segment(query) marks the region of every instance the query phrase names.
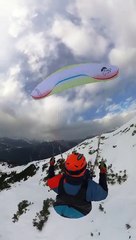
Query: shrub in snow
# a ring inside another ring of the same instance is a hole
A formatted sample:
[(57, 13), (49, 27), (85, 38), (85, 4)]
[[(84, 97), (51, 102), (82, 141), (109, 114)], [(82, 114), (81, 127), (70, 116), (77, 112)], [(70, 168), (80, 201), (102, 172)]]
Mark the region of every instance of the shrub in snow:
[(127, 127), (128, 128), (126, 128), (121, 132), (124, 133), (125, 133), (129, 131), (131, 129)]
[(126, 173), (126, 170), (122, 171), (124, 170), (119, 171), (119, 173), (114, 173), (114, 171), (112, 169), (112, 165), (109, 165), (107, 168), (107, 180), (108, 184), (112, 184), (111, 185), (118, 183), (121, 184), (126, 181), (128, 177)]
[(88, 153), (91, 155), (98, 151), (98, 149), (94, 150), (90, 150)]
[(47, 199), (43, 201), (43, 209), (38, 213), (36, 213), (36, 216), (33, 220), (33, 226), (34, 226), (39, 230), (41, 231), (43, 227), (45, 222), (47, 221), (50, 214), (49, 207), (51, 207), (53, 205), (54, 201), (51, 197), (50, 200), (48, 197)]
[(17, 210), (16, 214), (14, 214), (13, 218), (12, 218), (14, 223), (18, 221), (20, 216), (24, 213), (26, 213), (27, 209), (28, 211), (28, 206), (32, 204), (33, 204), (33, 203), (26, 201), (28, 200), (24, 200), (18, 204), (18, 212)]
[(39, 167), (37, 167), (33, 164), (32, 164), (19, 173), (14, 174), (9, 180), (8, 178), (8, 183), (12, 183), (19, 182), (22, 180), (26, 181), (29, 177), (31, 177), (35, 175)]
[(4, 173), (0, 172), (0, 191), (2, 191), (2, 190), (10, 188), (10, 186), (6, 181), (6, 179), (9, 175), (6, 173)]
[(63, 158), (59, 158), (61, 159), (58, 159), (57, 163), (58, 165), (59, 170), (60, 168), (60, 173), (63, 173), (65, 168), (65, 159)]
[(9, 189), (11, 187), (10, 183), (11, 183), (10, 179), (14, 176), (16, 175), (16, 171), (12, 171), (11, 173), (6, 173), (0, 172), (0, 189), (1, 191), (5, 189)]
[(103, 208), (102, 204), (99, 204), (99, 210), (103, 212), (104, 210), (104, 206)]
[(44, 165), (43, 163), (42, 169), (42, 173), (48, 166), (48, 164), (46, 163)]
[(127, 230), (131, 228), (132, 227), (128, 224), (126, 224), (126, 226)]
[(133, 137), (136, 133), (136, 130), (134, 130), (132, 134)]
[(116, 148), (117, 146), (118, 145), (113, 145), (113, 148)]

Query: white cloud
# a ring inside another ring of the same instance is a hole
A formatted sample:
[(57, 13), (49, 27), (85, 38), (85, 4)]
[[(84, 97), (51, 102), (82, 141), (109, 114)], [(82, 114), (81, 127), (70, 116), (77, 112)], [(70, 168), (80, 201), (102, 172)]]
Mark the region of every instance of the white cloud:
[[(62, 2), (50, 0), (28, 0), (16, 1), (0, 0), (0, 22), (1, 20), (0, 29), (1, 33), (0, 40), (1, 49), (0, 60), (1, 75), (0, 80), (1, 97), (0, 100), (0, 131), (1, 135), (31, 137), (43, 138), (48, 137), (52, 138), (75, 137), (79, 137), (83, 136), (89, 132), (104, 129), (109, 129), (122, 123), (134, 115), (136, 106), (135, 102), (133, 98), (126, 99), (123, 104), (117, 101), (118, 97), (121, 91), (127, 91), (125, 84), (128, 80), (130, 76), (135, 76), (136, 56), (136, 24), (136, 5), (135, 1), (129, 1), (124, 4), (124, 0), (107, 0), (103, 3), (101, 0), (67, 1)], [(35, 101), (31, 99), (27, 92), (27, 77), (30, 82), (36, 79), (44, 79), (48, 72), (52, 72), (65, 62), (72, 62), (89, 61), (108, 61), (120, 67), (120, 78), (106, 83), (90, 84), (68, 91), (63, 95), (59, 95), (50, 97), (41, 101)], [(108, 112), (106, 116), (100, 120), (92, 121), (84, 121), (86, 118), (86, 111), (89, 112), (92, 120), (92, 107), (99, 114), (104, 110)], [(64, 44), (66, 48), (64, 57)], [(136, 87), (134, 78), (134, 86)], [(117, 98), (115, 102), (115, 95)]]
[(27, 29), (31, 29), (32, 25), (31, 19), (32, 17), (30, 14), (29, 8), (25, 7), (20, 8), (20, 6), (18, 6), (13, 10), (12, 15), (11, 22), (9, 28), (9, 34), (13, 37), (15, 38), (19, 36), (23, 31)]
[[(57, 52), (55, 48), (56, 46), (55, 42), (54, 42), (50, 39), (48, 35), (44, 35), (44, 33), (43, 32), (40, 32), (36, 33), (30, 33), (27, 35), (21, 38), (21, 40), (19, 40), (16, 47), (18, 48), (16, 49), (28, 57), (28, 63), (30, 67), (33, 72), (38, 72), (43, 65), (46, 65), (46, 62), (48, 58), (53, 54), (53, 57), (56, 58), (57, 54)], [(45, 62), (43, 62), (44, 60)]]
[[(81, 1), (77, 0), (70, 4), (68, 10), (74, 15), (80, 18), (82, 22), (90, 22), (90, 26), (97, 30), (106, 37), (107, 43), (113, 44), (109, 57), (111, 63), (117, 65), (125, 70), (127, 68), (126, 72), (129, 74), (135, 73), (136, 45), (136, 31), (133, 30), (136, 29), (136, 16), (135, 14), (136, 10), (136, 6), (135, 1), (131, 1), (124, 3), (124, 1), (122, 0), (109, 1), (109, 0), (104, 1), (104, 3), (100, 0), (95, 0), (91, 1), (87, 0)], [(96, 40), (96, 44), (92, 45), (99, 48)]]
[(13, 50), (14, 43), (13, 43), (11, 38), (10, 37), (8, 33), (8, 30), (10, 22), (10, 15), (13, 9), (14, 5), (17, 2), (13, 0), (11, 4), (11, 1), (4, 1), (0, 0), (0, 33), (1, 31), (0, 38), (0, 44), (1, 48), (0, 55), (0, 67), (4, 67), (5, 65), (9, 65), (12, 58)]
[[(69, 20), (58, 16), (57, 18), (56, 16), (52, 29), (52, 34), (66, 45), (67, 47), (71, 49), (74, 55), (80, 56), (84, 56), (88, 55), (92, 57), (97, 58), (104, 54), (105, 50), (107, 46), (107, 43), (105, 38), (95, 31), (95, 29), (91, 27), (92, 26), (86, 23), (80, 25), (76, 25)], [(97, 48), (94, 47), (94, 45), (97, 45)]]
[(112, 62), (116, 62), (116, 64), (120, 66), (121, 71), (123, 75), (128, 76), (128, 77), (134, 74), (135, 73), (136, 59), (136, 45), (135, 48), (126, 48), (128, 47), (121, 48), (123, 47), (117, 48), (113, 48), (110, 53), (109, 56), (110, 61)]
[(136, 6), (135, 1), (130, 1), (124, 4), (124, 0), (110, 0), (112, 1), (106, 0), (104, 3), (100, 0), (92, 0), (91, 2), (88, 0), (81, 1), (77, 0), (70, 4), (68, 9), (72, 14), (77, 16), (80, 17), (83, 22), (86, 21), (92, 20), (92, 25), (94, 21), (96, 27), (103, 27), (101, 30), (109, 37), (111, 37), (113, 41), (114, 42), (122, 47), (124, 47), (125, 46), (121, 43), (127, 44), (132, 46), (134, 45), (135, 47), (135, 42), (136, 34), (134, 30), (136, 26), (136, 15), (135, 17)]
[(12, 67), (8, 73), (7, 73), (6, 77), (1, 76), (0, 83), (1, 95), (0, 102), (2, 103), (6, 102), (4, 103), (10, 104), (12, 100), (13, 101), (16, 102), (18, 98), (18, 97), (22, 96), (22, 90), (23, 86), (22, 82), (19, 81), (19, 77), (18, 76), (20, 72), (20, 67), (21, 66), (17, 65), (13, 67)]

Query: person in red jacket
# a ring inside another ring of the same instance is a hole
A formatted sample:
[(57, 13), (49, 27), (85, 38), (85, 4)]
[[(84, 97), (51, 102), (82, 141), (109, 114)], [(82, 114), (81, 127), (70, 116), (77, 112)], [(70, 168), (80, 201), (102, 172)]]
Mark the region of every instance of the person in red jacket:
[(99, 183), (96, 183), (89, 174), (89, 170), (85, 168), (88, 166), (86, 160), (83, 154), (77, 153), (71, 153), (67, 158), (65, 162), (65, 170), (64, 174), (59, 174), (50, 179), (47, 180), (47, 185), (57, 193), (56, 202), (55, 200), (54, 207), (55, 211), (60, 215), (67, 218), (78, 218), (82, 217), (86, 215), (91, 211), (92, 207), (91, 201), (100, 201), (106, 198), (108, 194), (108, 190), (106, 176), (106, 172), (107, 172), (105, 163), (101, 163), (99, 167), (100, 169), (99, 179)]

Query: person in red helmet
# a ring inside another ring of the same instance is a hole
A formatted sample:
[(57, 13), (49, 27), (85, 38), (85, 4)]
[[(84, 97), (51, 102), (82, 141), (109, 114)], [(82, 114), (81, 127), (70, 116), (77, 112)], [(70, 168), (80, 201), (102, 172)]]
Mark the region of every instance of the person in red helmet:
[(77, 153), (71, 153), (67, 158), (65, 162), (65, 169), (64, 174), (59, 174), (50, 179), (47, 180), (47, 185), (57, 193), (56, 202), (55, 200), (54, 207), (55, 211), (60, 215), (67, 218), (78, 218), (82, 217), (86, 215), (91, 211), (92, 207), (91, 201), (100, 201), (106, 198), (108, 194), (108, 190), (106, 176), (106, 165), (101, 163), (99, 167), (100, 169), (99, 183), (96, 183), (88, 173), (87, 164), (86, 160), (83, 154)]

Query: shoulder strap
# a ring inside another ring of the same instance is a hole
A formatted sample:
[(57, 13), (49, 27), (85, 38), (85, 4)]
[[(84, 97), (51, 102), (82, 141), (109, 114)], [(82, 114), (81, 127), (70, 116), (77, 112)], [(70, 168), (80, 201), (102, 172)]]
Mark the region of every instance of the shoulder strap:
[[(77, 194), (72, 197), (74, 197), (84, 200), (86, 199), (86, 193), (88, 185), (88, 178), (85, 178), (82, 183), (81, 186), (81, 187)], [(65, 193), (64, 184), (63, 186), (64, 182), (65, 176), (63, 175), (60, 180), (59, 183), (58, 190), (58, 194), (61, 195), (65, 195), (63, 194), (67, 195), (66, 191)]]
[(63, 185), (64, 180), (65, 178), (64, 174), (63, 174), (59, 182), (58, 189), (58, 193), (59, 195), (63, 195), (65, 192)]

